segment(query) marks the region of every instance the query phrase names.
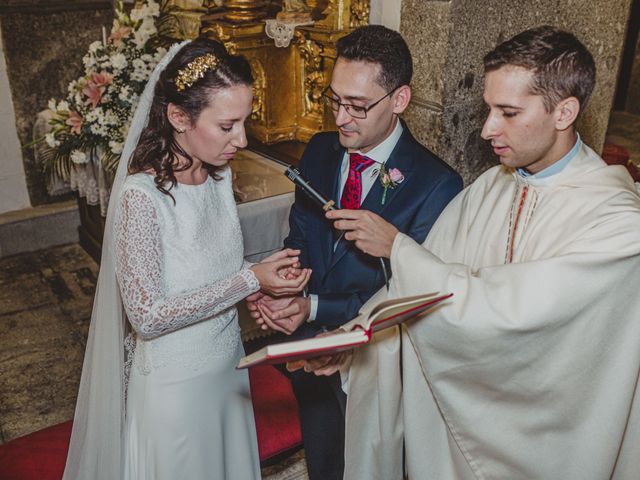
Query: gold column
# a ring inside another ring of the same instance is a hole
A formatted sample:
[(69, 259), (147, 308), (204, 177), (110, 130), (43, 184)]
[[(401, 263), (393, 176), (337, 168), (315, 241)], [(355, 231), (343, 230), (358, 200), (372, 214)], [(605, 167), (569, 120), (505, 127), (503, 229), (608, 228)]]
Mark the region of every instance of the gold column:
[(241, 23), (254, 22), (265, 17), (266, 13), (267, 2), (260, 0), (227, 0), (224, 6), (227, 11), (224, 15), (225, 20), (235, 23)]

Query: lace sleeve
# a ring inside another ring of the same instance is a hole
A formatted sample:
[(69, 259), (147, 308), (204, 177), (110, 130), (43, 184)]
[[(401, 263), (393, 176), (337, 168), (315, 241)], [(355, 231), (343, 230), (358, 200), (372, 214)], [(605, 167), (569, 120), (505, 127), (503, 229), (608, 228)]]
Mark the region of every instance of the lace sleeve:
[(257, 262), (250, 262), (245, 259), (244, 258), (242, 269), (247, 269), (254, 265), (256, 265)]
[(122, 196), (119, 215), (116, 221), (116, 272), (126, 313), (132, 326), (141, 338), (149, 339), (181, 328), (203, 320), (232, 306), (242, 299), (259, 289), (258, 281), (251, 270), (244, 268), (231, 277), (199, 288), (173, 295), (168, 295), (163, 287), (164, 272), (162, 258), (163, 252), (160, 237), (160, 229), (156, 209), (150, 197), (144, 192), (132, 189), (125, 192)]

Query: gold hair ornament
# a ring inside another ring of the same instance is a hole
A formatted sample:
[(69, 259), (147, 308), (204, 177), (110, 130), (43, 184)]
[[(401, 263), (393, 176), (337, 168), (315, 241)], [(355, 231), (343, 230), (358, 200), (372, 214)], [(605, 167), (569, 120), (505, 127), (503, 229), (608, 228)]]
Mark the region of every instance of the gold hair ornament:
[(183, 91), (187, 88), (192, 86), (195, 82), (203, 77), (207, 71), (215, 69), (218, 64), (218, 60), (214, 54), (210, 53), (198, 57), (188, 64), (185, 68), (178, 71), (178, 74), (175, 80), (175, 84), (178, 91)]

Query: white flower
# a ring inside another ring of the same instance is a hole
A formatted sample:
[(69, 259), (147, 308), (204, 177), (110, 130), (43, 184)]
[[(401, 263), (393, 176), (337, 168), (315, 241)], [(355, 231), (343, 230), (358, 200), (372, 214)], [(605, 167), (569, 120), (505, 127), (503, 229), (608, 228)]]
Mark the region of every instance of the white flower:
[(165, 48), (161, 47), (159, 47), (156, 51), (154, 55), (154, 63), (157, 63), (166, 55), (167, 51)]
[(48, 101), (47, 108), (50, 110), (54, 112), (57, 110), (56, 107), (56, 102), (55, 98), (52, 98)]
[(109, 141), (109, 143), (108, 144), (112, 152), (113, 153), (117, 155), (122, 153), (123, 147), (123, 142)]
[(93, 67), (96, 65), (96, 59), (94, 55), (88, 54), (83, 57), (82, 61), (86, 71), (88, 71)]
[(134, 43), (136, 44), (137, 48), (142, 49), (146, 44), (149, 38), (154, 35), (157, 31), (154, 22), (152, 18), (145, 18), (137, 29), (134, 33)]
[(148, 67), (141, 59), (137, 58), (132, 61), (132, 64), (135, 70), (131, 74), (131, 79), (135, 81), (142, 82), (147, 80), (149, 73)]
[(60, 145), (60, 141), (59, 141), (55, 138), (55, 134), (52, 132), (50, 132), (45, 135), (45, 140), (49, 147), (54, 148), (59, 146)]
[(86, 154), (83, 152), (79, 150), (73, 150), (71, 153), (70, 157), (72, 161), (73, 162), (77, 164), (84, 164), (88, 162), (88, 158)]
[(119, 72), (126, 68), (128, 64), (127, 60), (124, 54), (120, 53), (116, 53), (118, 54), (113, 55), (110, 60), (113, 67), (116, 72)]
[(67, 90), (69, 94), (74, 94), (76, 90), (77, 86), (77, 80), (74, 80), (69, 83)]
[(57, 108), (58, 111), (67, 112), (68, 112), (70, 108), (69, 103), (65, 100), (63, 100), (58, 103)]
[(153, 0), (148, 0), (147, 5), (147, 11), (149, 15), (154, 17), (158, 17), (160, 14), (159, 4), (157, 3)]
[(131, 110), (130, 114), (133, 115), (133, 111), (134, 111), (139, 99), (139, 95), (136, 93), (134, 93), (130, 96), (129, 101), (131, 105)]
[(99, 118), (101, 115), (101, 109), (97, 108), (95, 109), (90, 110), (83, 116), (85, 121), (85, 122), (90, 123), (96, 122)]
[(119, 93), (118, 98), (124, 102), (129, 101), (130, 89), (129, 85), (125, 85), (121, 90)]
[(96, 53), (98, 49), (102, 48), (103, 46), (102, 42), (100, 41), (95, 41), (89, 45), (89, 51), (92, 53)]
[(135, 22), (152, 17), (157, 17), (160, 13), (158, 4), (152, 0), (149, 0), (146, 5), (143, 5), (138, 8), (132, 9), (130, 16), (131, 20)]
[(98, 62), (99, 68), (99, 70), (107, 70), (107, 71), (112, 69), (111, 58), (109, 57), (101, 57), (100, 61)]
[(105, 126), (115, 125), (118, 123), (118, 119), (113, 110), (107, 110), (104, 114), (100, 116), (98, 120), (100, 124), (101, 125), (107, 127)]
[(108, 135), (108, 131), (106, 127), (102, 125), (96, 124), (91, 124), (90, 129), (91, 133), (97, 136), (103, 137), (107, 137)]

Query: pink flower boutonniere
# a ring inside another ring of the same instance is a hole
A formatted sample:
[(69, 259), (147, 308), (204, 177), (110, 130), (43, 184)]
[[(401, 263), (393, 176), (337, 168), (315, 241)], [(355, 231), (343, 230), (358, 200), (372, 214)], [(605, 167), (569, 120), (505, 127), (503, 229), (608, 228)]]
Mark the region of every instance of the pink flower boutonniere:
[(386, 200), (387, 190), (396, 188), (398, 184), (402, 183), (405, 178), (401, 171), (396, 168), (392, 168), (386, 171), (383, 164), (380, 169), (379, 175), (381, 184), (384, 188), (381, 204), (384, 205)]

